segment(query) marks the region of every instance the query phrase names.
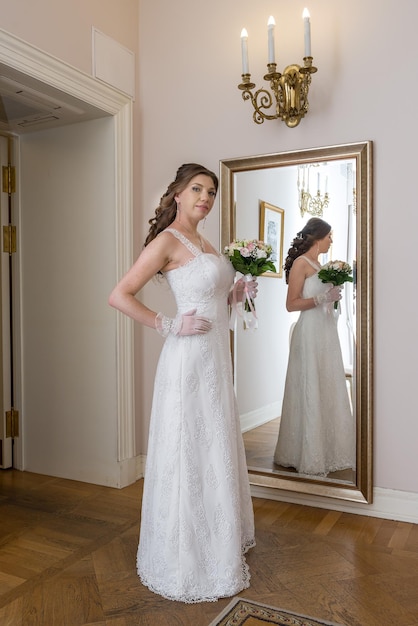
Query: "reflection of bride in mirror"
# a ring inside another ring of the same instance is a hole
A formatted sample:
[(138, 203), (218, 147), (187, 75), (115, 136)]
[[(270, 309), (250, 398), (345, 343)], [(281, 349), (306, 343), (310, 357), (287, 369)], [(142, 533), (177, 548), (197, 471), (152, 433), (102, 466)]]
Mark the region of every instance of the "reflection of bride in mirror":
[(289, 312), (301, 311), (292, 333), (279, 433), (274, 459), (275, 463), (283, 467), (295, 468), (299, 473), (320, 476), (341, 470), (355, 467), (355, 427), (347, 389), (343, 361), (337, 328), (338, 316), (333, 303), (341, 299), (341, 288), (325, 284), (318, 278), (318, 272), (321, 268), (318, 255), (328, 252), (332, 241), (331, 226), (322, 219), (314, 217), (310, 219), (292, 242), (284, 267), (288, 287), (286, 307)]

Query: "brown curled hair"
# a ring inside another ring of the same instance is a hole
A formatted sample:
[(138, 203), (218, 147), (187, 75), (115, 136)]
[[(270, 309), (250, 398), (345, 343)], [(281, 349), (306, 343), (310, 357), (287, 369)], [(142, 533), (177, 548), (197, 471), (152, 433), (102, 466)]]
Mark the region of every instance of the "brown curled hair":
[(155, 216), (149, 220), (150, 228), (147, 236), (145, 240), (144, 247), (148, 245), (156, 236), (173, 222), (176, 216), (177, 206), (175, 196), (186, 188), (190, 181), (196, 176), (202, 174), (208, 176), (212, 179), (216, 192), (218, 189), (218, 179), (217, 175), (200, 164), (192, 163), (187, 164), (182, 164), (177, 171), (175, 180), (169, 185), (165, 193), (161, 198), (159, 206), (155, 209)]
[(309, 220), (301, 231), (297, 233), (296, 237), (294, 238), (290, 247), (283, 267), (285, 274), (286, 284), (288, 284), (290, 270), (295, 260), (300, 256), (306, 253), (313, 245), (317, 241), (323, 239), (331, 230), (331, 226), (321, 218), (314, 217)]

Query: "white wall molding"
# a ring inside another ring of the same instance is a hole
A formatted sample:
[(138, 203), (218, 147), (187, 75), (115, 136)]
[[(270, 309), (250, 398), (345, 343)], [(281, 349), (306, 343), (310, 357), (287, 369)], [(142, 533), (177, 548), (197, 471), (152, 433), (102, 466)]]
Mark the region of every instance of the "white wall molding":
[(112, 115), (116, 115), (130, 100), (125, 94), (64, 62), (7, 32), (0, 28), (0, 62), (27, 75), (63, 91)]
[(118, 89), (133, 98), (135, 94), (135, 56), (133, 52), (112, 38), (92, 26), (92, 72), (94, 77)]
[(137, 458), (133, 457), (119, 462), (119, 479), (116, 485), (111, 485), (112, 487), (121, 488), (127, 486), (136, 482), (136, 459)]
[(243, 433), (262, 425), (276, 418), (281, 412), (281, 403), (277, 402), (262, 407), (253, 411), (240, 415), (241, 430)]
[(413, 523), (418, 523), (418, 494), (409, 492), (379, 488), (373, 489), (373, 504), (368, 504), (336, 499), (315, 496), (311, 496), (307, 494), (298, 494), (286, 491), (256, 486), (251, 486), (251, 493), (253, 497), (257, 497), (315, 507), (344, 512)]
[[(132, 191), (133, 170), (132, 159), (132, 104), (130, 100), (115, 116), (116, 183), (116, 264), (117, 278), (121, 277), (132, 264), (133, 254), (132, 234), (133, 224), (132, 208), (133, 204)], [(134, 335), (133, 321), (118, 311), (117, 316), (117, 354), (118, 416), (118, 461), (134, 457), (135, 451), (135, 420), (134, 397)]]
[(141, 454), (136, 457), (136, 480), (138, 480), (142, 478), (144, 478), (145, 470), (146, 455), (145, 454)]
[[(373, 489), (373, 503), (369, 504), (333, 498), (314, 496), (265, 487), (251, 485), (251, 495), (255, 498), (260, 498), (309, 506), (319, 508), (399, 521), (403, 521), (418, 524), (418, 494), (409, 492), (379, 488)], [(137, 479), (143, 478), (145, 473), (145, 467), (146, 455), (137, 456)]]
[[(123, 93), (1, 29), (0, 30), (0, 63), (20, 72), (30, 78), (35, 79), (60, 90), (114, 116), (115, 201), (116, 249), (116, 264), (115, 281), (125, 273), (132, 263), (132, 233), (133, 211), (132, 187), (133, 183), (132, 112), (132, 99)], [(135, 481), (136, 464), (127, 462), (134, 458), (135, 450), (134, 379), (133, 321), (118, 313), (116, 325), (117, 409), (117, 462), (120, 472), (120, 488)], [(111, 468), (115, 473), (115, 464)]]

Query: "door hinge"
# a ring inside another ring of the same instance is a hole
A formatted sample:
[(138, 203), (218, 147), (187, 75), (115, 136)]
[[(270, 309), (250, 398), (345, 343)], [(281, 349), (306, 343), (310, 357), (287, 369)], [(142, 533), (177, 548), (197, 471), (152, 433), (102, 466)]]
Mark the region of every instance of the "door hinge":
[(16, 252), (16, 227), (10, 224), (3, 226), (3, 252), (11, 254)]
[(15, 167), (10, 165), (4, 166), (2, 169), (3, 185), (2, 189), (4, 193), (10, 194), (15, 193), (16, 189), (16, 171)]
[(6, 438), (14, 438), (19, 436), (19, 412), (11, 407), (12, 410), (6, 411)]

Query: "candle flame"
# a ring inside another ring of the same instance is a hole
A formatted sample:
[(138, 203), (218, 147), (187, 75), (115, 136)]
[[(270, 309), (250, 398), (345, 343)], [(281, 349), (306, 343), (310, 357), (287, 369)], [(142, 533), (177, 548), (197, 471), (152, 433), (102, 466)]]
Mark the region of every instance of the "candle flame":
[(275, 26), (275, 20), (273, 16), (270, 16), (268, 20), (268, 21), (267, 25), (270, 26)]
[(244, 27), (241, 32), (241, 38), (246, 38), (248, 37), (248, 33), (246, 29)]
[(307, 18), (309, 19), (310, 18), (310, 14), (307, 8), (304, 8), (302, 16), (304, 19)]

